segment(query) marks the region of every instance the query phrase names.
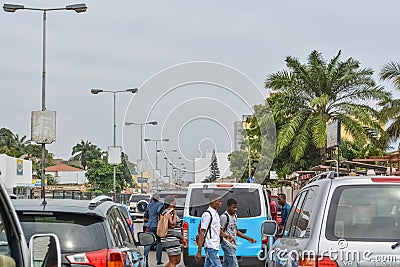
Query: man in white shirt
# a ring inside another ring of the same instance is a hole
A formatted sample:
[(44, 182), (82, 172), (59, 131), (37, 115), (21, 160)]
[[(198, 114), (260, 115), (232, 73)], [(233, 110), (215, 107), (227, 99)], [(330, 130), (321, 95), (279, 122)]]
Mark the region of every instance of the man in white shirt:
[(195, 257), (196, 261), (201, 259), (201, 252), (202, 245), (203, 243), (206, 255), (204, 267), (222, 267), (218, 254), (220, 246), (220, 237), (225, 238), (231, 242), (233, 239), (233, 237), (221, 231), (220, 219), (217, 211), (222, 205), (221, 197), (219, 195), (212, 193), (209, 197), (210, 204), (207, 210), (202, 214), (201, 221), (201, 232), (199, 236), (198, 251)]

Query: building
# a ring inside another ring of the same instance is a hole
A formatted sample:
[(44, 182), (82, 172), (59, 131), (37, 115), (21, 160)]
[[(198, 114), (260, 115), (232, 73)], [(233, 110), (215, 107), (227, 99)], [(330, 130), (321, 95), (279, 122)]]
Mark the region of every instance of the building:
[(247, 119), (251, 117), (253, 115), (242, 115), (242, 121), (235, 121), (234, 124), (234, 151), (236, 151), (240, 150), (241, 144), (244, 138), (243, 134), (243, 130), (247, 128), (248, 127), (247, 120)]
[(53, 176), (57, 181), (59, 185), (66, 184), (77, 184), (79, 185), (84, 184), (88, 182), (87, 178), (85, 176), (86, 170), (83, 170), (79, 168), (73, 167), (63, 163), (56, 165), (45, 168), (46, 175), (47, 174), (49, 174)]
[(0, 182), (5, 186), (6, 190), (10, 193), (14, 193), (26, 195), (26, 193), (32, 186), (32, 161), (28, 160), (21, 159), (8, 156), (5, 154), (0, 154)]
[[(199, 183), (203, 181), (207, 176), (209, 176), (212, 153), (206, 152), (205, 157), (199, 158), (195, 158), (194, 161), (194, 175), (195, 179), (194, 181), (195, 183)], [(230, 163), (228, 160), (228, 155), (231, 153), (223, 152), (216, 152), (216, 155), (221, 178), (225, 178), (230, 177), (232, 173), (230, 170)]]

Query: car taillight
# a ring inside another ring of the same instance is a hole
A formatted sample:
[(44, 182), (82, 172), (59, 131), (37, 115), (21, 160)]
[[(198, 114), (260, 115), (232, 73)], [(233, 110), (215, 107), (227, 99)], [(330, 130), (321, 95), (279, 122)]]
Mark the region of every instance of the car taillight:
[(87, 265), (98, 267), (123, 267), (124, 265), (125, 256), (119, 251), (116, 251), (106, 249), (95, 251), (65, 256), (70, 264), (74, 264)]
[(311, 257), (304, 256), (304, 258), (299, 261), (298, 266), (301, 267), (338, 267), (338, 265), (336, 261), (328, 257), (317, 257), (319, 256), (313, 257), (309, 256)]
[(263, 236), (262, 243), (263, 244), (267, 244), (268, 242), (268, 236)]
[(183, 222), (182, 227), (182, 233), (184, 241), (186, 244), (187, 247), (188, 243), (188, 224), (187, 222)]

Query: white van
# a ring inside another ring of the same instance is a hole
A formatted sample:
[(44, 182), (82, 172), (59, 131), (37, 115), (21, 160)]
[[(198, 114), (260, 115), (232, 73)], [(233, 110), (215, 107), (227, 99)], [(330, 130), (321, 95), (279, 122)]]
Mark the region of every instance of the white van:
[[(262, 249), (262, 244), (267, 241), (262, 239), (261, 228), (263, 222), (271, 217), (270, 214), (268, 200), (261, 185), (253, 183), (196, 183), (189, 186), (185, 203), (182, 229), (184, 238), (188, 245), (187, 249), (183, 249), (183, 257), (185, 266), (203, 266), (203, 262), (195, 262), (194, 258), (197, 252), (196, 236), (198, 232), (198, 227), (202, 213), (208, 208), (209, 204), (208, 198), (211, 193), (216, 193), (222, 197), (222, 207), (218, 211), (221, 215), (226, 209), (227, 199), (234, 198), (238, 204), (237, 218), (238, 216), (238, 230), (258, 241), (253, 244), (241, 238), (237, 238), (237, 255), (240, 266), (264, 266), (264, 262), (260, 261), (257, 256)], [(223, 255), (222, 249), (220, 249), (220, 256)]]

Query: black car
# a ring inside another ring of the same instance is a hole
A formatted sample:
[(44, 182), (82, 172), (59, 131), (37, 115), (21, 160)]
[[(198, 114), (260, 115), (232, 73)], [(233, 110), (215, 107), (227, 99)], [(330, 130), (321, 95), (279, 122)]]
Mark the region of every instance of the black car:
[(99, 196), (90, 201), (86, 200), (58, 199), (48, 199), (45, 205), (41, 199), (19, 199), (13, 200), (14, 207), (21, 223), (27, 241), (34, 234), (45, 232), (53, 233), (57, 235), (60, 241), (61, 251), (61, 261), (63, 267), (84, 266), (142, 266), (143, 262), (143, 257), (140, 253), (136, 245), (148, 245), (153, 244), (155, 240), (153, 235), (145, 233), (138, 233), (139, 242), (135, 244), (135, 242), (126, 220), (110, 197), (104, 196)]

